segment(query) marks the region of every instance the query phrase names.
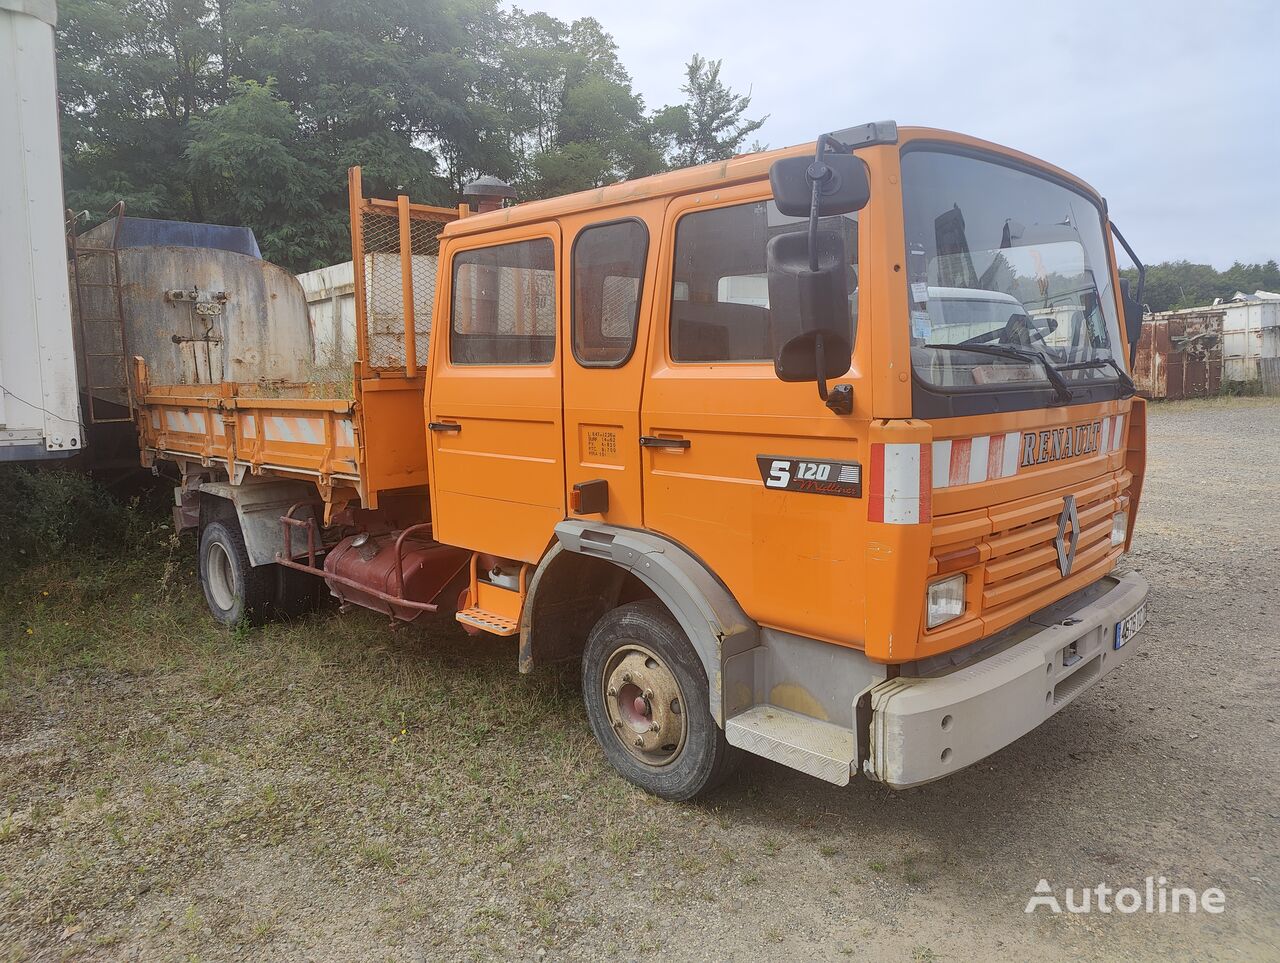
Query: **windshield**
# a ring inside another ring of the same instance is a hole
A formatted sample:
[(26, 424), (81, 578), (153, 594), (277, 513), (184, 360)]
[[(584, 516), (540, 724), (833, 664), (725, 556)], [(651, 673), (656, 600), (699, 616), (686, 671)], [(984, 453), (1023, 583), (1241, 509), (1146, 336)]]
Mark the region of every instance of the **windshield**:
[[(991, 395), (993, 391), (1022, 392), (1022, 401), (983, 405), (971, 398), (964, 412), (1044, 406), (1053, 396), (1045, 391), (1052, 376), (1040, 359), (1056, 368), (1078, 401), (1115, 397), (1119, 378), (1110, 360), (1124, 367), (1102, 216), (1090, 198), (1043, 176), (973, 156), (925, 149), (904, 151), (902, 164), (912, 355), (918, 387), (932, 395)], [(935, 413), (960, 413), (952, 396)], [(1111, 393), (1094, 395), (1094, 388)]]

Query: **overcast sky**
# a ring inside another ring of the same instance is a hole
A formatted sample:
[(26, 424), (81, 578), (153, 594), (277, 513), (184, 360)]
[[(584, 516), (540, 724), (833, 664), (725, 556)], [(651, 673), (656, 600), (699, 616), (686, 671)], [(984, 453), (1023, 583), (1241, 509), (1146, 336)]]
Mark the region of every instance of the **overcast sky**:
[[(946, 0), (806, 3), (799, 0), (648, 0), (523, 0), (523, 9), (542, 9), (564, 20), (594, 15), (616, 39), (624, 63), (650, 108), (679, 102), (682, 67), (692, 52), (724, 61), (723, 76), (733, 88), (753, 93), (752, 115), (770, 114), (759, 138), (773, 148), (812, 140), (817, 133), (878, 119), (957, 130), (1023, 150), (1080, 175), (1107, 197), (1113, 217), (1144, 261), (1185, 258), (1218, 266), (1280, 258), (1280, 0), (1163, 0), (1069, 0), (1055, 3)], [(824, 21), (814, 29), (804, 11), (820, 10)]]

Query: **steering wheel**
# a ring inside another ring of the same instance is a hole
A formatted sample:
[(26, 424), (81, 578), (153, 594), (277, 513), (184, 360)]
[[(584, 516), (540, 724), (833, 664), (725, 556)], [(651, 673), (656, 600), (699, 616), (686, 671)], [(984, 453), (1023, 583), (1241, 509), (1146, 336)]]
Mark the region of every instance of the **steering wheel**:
[[(1029, 349), (1037, 347), (1035, 343), (1047, 344), (1046, 334), (1028, 315), (1018, 312), (1011, 314), (1004, 326), (964, 340), (960, 344), (987, 344), (992, 342)], [(1049, 328), (1050, 332), (1054, 329), (1055, 325)]]

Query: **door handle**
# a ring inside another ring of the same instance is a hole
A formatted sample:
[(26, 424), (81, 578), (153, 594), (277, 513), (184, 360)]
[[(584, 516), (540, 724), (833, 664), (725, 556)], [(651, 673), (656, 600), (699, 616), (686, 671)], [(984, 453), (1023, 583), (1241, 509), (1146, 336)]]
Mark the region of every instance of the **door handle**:
[(690, 447), (691, 443), (688, 439), (680, 438), (668, 438), (655, 436), (643, 435), (639, 440), (642, 447), (653, 448), (686, 449)]
[(440, 432), (460, 432), (462, 428), (461, 424), (444, 422), (429, 422), (428, 426), (431, 431)]

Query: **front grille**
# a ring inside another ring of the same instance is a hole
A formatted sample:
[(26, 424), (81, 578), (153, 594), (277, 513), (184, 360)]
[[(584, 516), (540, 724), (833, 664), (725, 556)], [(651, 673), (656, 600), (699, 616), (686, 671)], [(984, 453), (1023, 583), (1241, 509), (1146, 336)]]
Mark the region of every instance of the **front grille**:
[[(1003, 628), (1106, 574), (1121, 550), (1111, 545), (1112, 516), (1127, 507), (1131, 474), (1125, 470), (1070, 488), (935, 521), (934, 557), (939, 560), (976, 547), (984, 561), (980, 566), (981, 602), (980, 614), (987, 635)], [(1074, 495), (1079, 526), (1069, 575), (1061, 575), (1055, 541), (1067, 494)], [(966, 532), (986, 531), (982, 535), (956, 540)]]

